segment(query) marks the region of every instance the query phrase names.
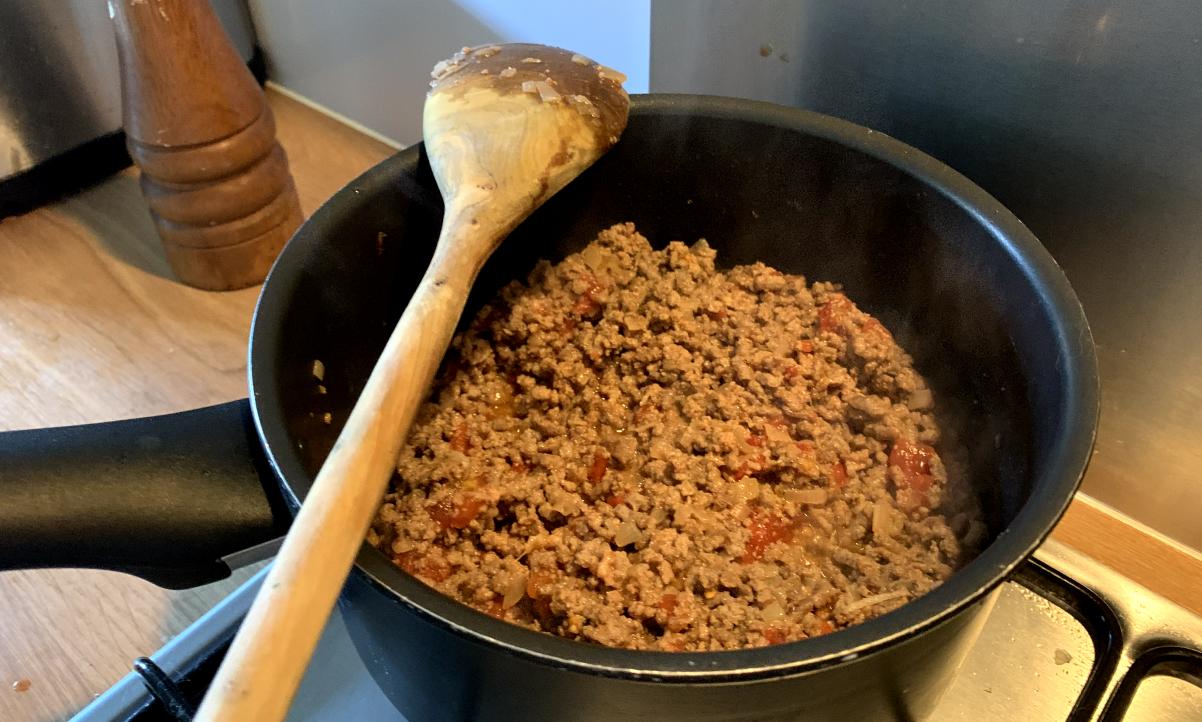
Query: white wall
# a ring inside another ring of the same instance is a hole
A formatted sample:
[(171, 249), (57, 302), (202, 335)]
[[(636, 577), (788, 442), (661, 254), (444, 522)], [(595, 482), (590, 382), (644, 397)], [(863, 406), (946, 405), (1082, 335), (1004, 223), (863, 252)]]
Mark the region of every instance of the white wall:
[(606, 2), (576, 3), (548, 0), (356, 0), (347, 3), (328, 0), (249, 0), (258, 39), (267, 59), (269, 76), (277, 83), (405, 145), (421, 139), (420, 115), (431, 67), (465, 45), (523, 41), (566, 47), (626, 73), (630, 92), (646, 92), (649, 80), (650, 0), (610, 0)]

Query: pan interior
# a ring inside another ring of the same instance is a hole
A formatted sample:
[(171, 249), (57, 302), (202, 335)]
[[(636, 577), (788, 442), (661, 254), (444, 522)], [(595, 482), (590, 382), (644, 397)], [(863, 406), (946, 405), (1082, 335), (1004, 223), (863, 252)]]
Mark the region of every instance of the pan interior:
[[(1007, 530), (1005, 549), (997, 544), (933, 594), (875, 622), (924, 620), (916, 605), (953, 605), (984, 592), (1046, 535), (1071, 497), (1088, 456), (1096, 413), (1092, 348), (1080, 309), (1056, 266), (1022, 225), (975, 186), (926, 156), (884, 136), (823, 116), (743, 101), (670, 96), (635, 97), (628, 130), (615, 148), (519, 227), (483, 268), (464, 314), (466, 320), (507, 281), (524, 276), (538, 259), (560, 260), (615, 222), (631, 221), (659, 248), (671, 240), (708, 239), (723, 267), (760, 260), (783, 271), (843, 283), (850, 297), (887, 325), (931, 384), (970, 453), (971, 477), (993, 538)], [(340, 191), (298, 232), (272, 271), (257, 313), (252, 346), (252, 386), (261, 431), (293, 501), (303, 497), (432, 254), (441, 218), (441, 201), (420, 147), (401, 152)], [(386, 572), (379, 554), (370, 571), (387, 588), (417, 586), (400, 571)]]

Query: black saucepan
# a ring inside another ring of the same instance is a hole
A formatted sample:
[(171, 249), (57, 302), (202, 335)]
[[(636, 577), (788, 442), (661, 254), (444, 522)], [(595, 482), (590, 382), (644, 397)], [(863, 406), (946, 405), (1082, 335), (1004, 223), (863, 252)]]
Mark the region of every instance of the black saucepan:
[[(738, 652), (673, 654), (616, 650), (573, 642), (510, 626), (444, 598), (364, 546), (340, 603), (353, 638), (378, 683), (410, 719), (870, 719), (920, 716), (930, 709), (981, 624), (997, 587), (1044, 539), (1069, 502), (1089, 459), (1098, 411), (1096, 360), (1086, 319), (1064, 276), (1030, 232), (989, 195), (939, 162), (887, 136), (821, 115), (749, 101), (654, 94), (633, 99), (629, 128), (618, 146), (521, 226), (482, 271), (468, 315), (503, 283), (526, 273), (538, 258), (560, 259), (615, 222), (631, 220), (656, 244), (706, 237), (725, 266), (759, 260), (786, 271), (842, 282), (865, 309), (879, 317), (912, 353), (971, 450), (972, 481), (987, 512), (992, 543), (937, 590), (875, 620), (818, 639)], [(195, 584), (225, 575), (228, 555), (279, 534), (298, 505), (433, 251), (442, 207), (421, 148), (412, 147), (380, 164), (339, 192), (297, 232), (264, 285), (250, 338), (250, 401), (132, 422), (0, 434), (0, 567), (93, 566), (121, 569), (169, 586)], [(324, 365), (323, 395), (314, 376), (314, 360)]]

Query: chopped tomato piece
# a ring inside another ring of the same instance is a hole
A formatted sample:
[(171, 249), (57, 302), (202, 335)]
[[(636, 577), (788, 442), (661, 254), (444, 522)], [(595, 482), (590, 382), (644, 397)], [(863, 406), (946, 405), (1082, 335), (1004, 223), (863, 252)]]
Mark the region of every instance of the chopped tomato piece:
[(931, 461), (937, 457), (937, 452), (930, 445), (903, 439), (895, 441), (889, 456), (889, 466), (898, 470), (894, 478), (897, 491), (896, 496), (899, 506), (907, 511), (928, 504), (928, 492), (933, 482)]
[(468, 496), (458, 500), (447, 498), (428, 506), (427, 510), (432, 519), (438, 523), (445, 530), (450, 528), (463, 529), (467, 527), (485, 505), (484, 500)]
[(417, 551), (409, 551), (400, 554), (396, 558), (396, 563), (405, 571), (415, 576), (420, 574), (420, 562), (423, 558)]
[(784, 632), (774, 627), (767, 627), (760, 631), (768, 643), (768, 644), (773, 645), (781, 644), (787, 641), (787, 638)]
[(764, 445), (765, 441), (765, 437), (761, 435), (753, 434), (748, 437), (746, 441), (747, 444), (756, 447), (760, 447)]
[(861, 331), (869, 335), (875, 335), (886, 341), (892, 341), (892, 335), (884, 325), (877, 319), (869, 317), (860, 326)]
[(549, 596), (550, 592), (549, 588), (554, 584), (555, 576), (547, 572), (535, 571), (530, 573), (527, 578), (526, 587), (527, 596), (533, 599)]
[(848, 480), (848, 476), (845, 464), (841, 460), (831, 465), (830, 476), (833, 486), (840, 487), (845, 486)]
[(602, 480), (607, 470), (609, 460), (607, 455), (600, 450), (596, 450), (588, 474), (588, 480), (592, 483), (597, 483)]
[(461, 453), (465, 453), (471, 449), (471, 443), (466, 421), (461, 421), (454, 429), (449, 443), (451, 448)]
[(798, 347), (801, 352), (806, 354), (813, 353), (814, 349), (813, 343), (809, 340), (803, 340), (799, 342)]
[(740, 560), (744, 564), (760, 560), (769, 546), (777, 542), (790, 540), (793, 536), (794, 526), (792, 521), (780, 515), (757, 508), (752, 513), (748, 520), (747, 527), (750, 533)]
[(717, 321), (722, 320), (728, 317), (729, 313), (725, 310), (711, 311), (707, 310), (703, 312), (710, 320)]
[(820, 622), (820, 627), (819, 634), (828, 634), (834, 631), (834, 626), (829, 620), (825, 619)]
[(512, 470), (520, 474), (526, 474), (530, 469), (521, 457), (511, 461), (510, 466)]
[(399, 554), (395, 561), (403, 570), (414, 576), (421, 577), (434, 583), (440, 583), (450, 576), (450, 566), (444, 561), (434, 557), (423, 555), (415, 550)]
[(449, 565), (445, 562), (439, 559), (428, 559), (422, 568), (423, 575), (437, 584), (444, 581), (450, 576), (451, 570)]
[(740, 465), (740, 466), (733, 470), (726, 469), (733, 479), (737, 481), (747, 476), (750, 470), (748, 464), (744, 463)]
[(615, 507), (624, 503), (625, 499), (623, 495), (619, 494), (615, 494), (606, 498), (605, 502), (612, 507)]
[(531, 609), (543, 625), (549, 624), (553, 621), (554, 615), (551, 606), (551, 588), (555, 580), (552, 574), (545, 572), (535, 571), (528, 576), (526, 586), (526, 592), (531, 601)]
[(671, 615), (678, 604), (678, 598), (676, 594), (672, 593), (668, 593), (663, 595), (659, 601), (658, 606), (670, 615)]
[(790, 379), (794, 378), (801, 373), (801, 367), (795, 364), (791, 364), (784, 367), (782, 374), (785, 378)]
[(888, 465), (898, 467), (907, 474), (931, 474), (931, 460), (937, 456), (937, 452), (929, 445), (904, 439), (898, 439), (894, 443), (889, 455)]
[(843, 323), (848, 320), (850, 315), (855, 309), (855, 305), (843, 294), (836, 293), (830, 295), (827, 302), (818, 309), (819, 328), (823, 331), (830, 331), (838, 333), (844, 333)]
[(587, 292), (579, 297), (572, 310), (573, 313), (583, 317), (593, 316), (600, 308), (600, 303)]
[(604, 285), (600, 283), (597, 279), (589, 274), (585, 274), (585, 279), (589, 284), (585, 292), (580, 295), (572, 309), (572, 313), (584, 317), (589, 317), (593, 315), (602, 308), (597, 296), (604, 290)]
[(921, 477), (915, 481), (925, 480), (925, 486), (921, 489), (919, 483), (909, 487), (899, 487), (896, 493), (896, 497), (899, 507), (906, 511), (911, 511), (920, 507), (928, 506), (930, 502), (929, 497), (925, 490), (929, 488), (931, 477)]

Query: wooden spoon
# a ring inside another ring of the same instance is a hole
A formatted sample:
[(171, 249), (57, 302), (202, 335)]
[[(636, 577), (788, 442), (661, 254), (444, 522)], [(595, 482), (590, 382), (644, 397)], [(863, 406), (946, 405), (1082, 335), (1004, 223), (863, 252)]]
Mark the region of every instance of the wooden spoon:
[(390, 338), (333, 449), (328, 456), (195, 718), (202, 722), (269, 722), (283, 719), (319, 637), (385, 491), (402, 444), (449, 342), (477, 273), (501, 240), (539, 205), (588, 167), (616, 142), (626, 124), (629, 100), (620, 74), (564, 50), (539, 45), (511, 44), (466, 49), (435, 67), (423, 114), (425, 148), (446, 206), (443, 225), (433, 259)]

